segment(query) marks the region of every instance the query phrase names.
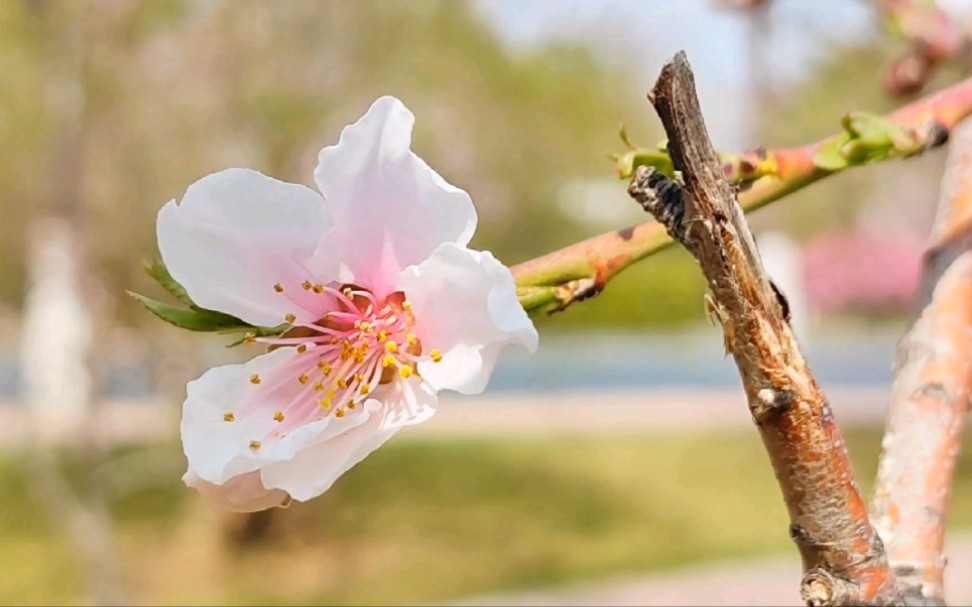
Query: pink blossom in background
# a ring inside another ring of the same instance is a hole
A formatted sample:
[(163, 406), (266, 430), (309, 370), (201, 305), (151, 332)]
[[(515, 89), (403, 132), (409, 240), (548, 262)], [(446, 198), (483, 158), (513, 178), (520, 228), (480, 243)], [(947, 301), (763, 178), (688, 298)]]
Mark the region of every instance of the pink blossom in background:
[(921, 256), (924, 250), (924, 241), (915, 234), (903, 231), (870, 231), (859, 229), (844, 229), (823, 234), (808, 242), (804, 248), (804, 268), (809, 304), (815, 310), (826, 314), (854, 309), (886, 309), (908, 307), (920, 281)]

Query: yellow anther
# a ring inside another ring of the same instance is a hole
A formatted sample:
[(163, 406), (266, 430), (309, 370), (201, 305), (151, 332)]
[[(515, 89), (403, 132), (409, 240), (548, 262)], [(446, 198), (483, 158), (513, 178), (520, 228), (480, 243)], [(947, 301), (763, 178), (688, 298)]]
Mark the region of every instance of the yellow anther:
[(358, 383), (363, 383), (364, 379), (364, 375), (360, 373), (356, 373), (354, 377), (354, 381)]
[(369, 384), (363, 384), (360, 388), (360, 392), (363, 396), (367, 396), (370, 392), (370, 388)]
[(347, 404), (347, 408), (350, 410), (354, 410), (356, 406), (356, 404), (352, 401), (351, 401)]
[(319, 381), (314, 384), (314, 387), (315, 391), (319, 392), (323, 392), (325, 388), (324, 389), (324, 384)]
[(371, 324), (368, 322), (364, 321), (360, 322), (360, 323), (358, 327), (362, 332), (366, 333), (370, 333), (372, 328)]
[(329, 410), (332, 406), (332, 402), (330, 397), (325, 398), (318, 399), (318, 403), (321, 408), (325, 410)]
[(388, 368), (396, 365), (397, 359), (393, 356), (389, 354), (383, 358), (383, 367)]
[(401, 305), (402, 308), (405, 312), (410, 313), (412, 312), (412, 303), (408, 300), (404, 300)]
[(339, 388), (343, 390), (348, 388), (348, 381), (343, 378), (341, 378), (337, 380), (337, 384)]
[(257, 374), (254, 374), (250, 376), (249, 380), (251, 384), (256, 385), (260, 384), (262, 380), (261, 381), (261, 377)]
[(228, 412), (223, 415), (223, 418), (224, 422), (232, 422), (235, 420), (235, 416), (233, 412)]
[(257, 440), (251, 440), (249, 444), (249, 448), (254, 451), (260, 450), (261, 446), (261, 442)]
[(339, 418), (343, 418), (345, 416), (345, 412), (341, 409), (339, 409), (335, 411), (335, 416)]
[(354, 353), (354, 359), (355, 363), (360, 364), (364, 362), (365, 356), (364, 352), (363, 352), (359, 350)]
[(418, 339), (416, 335), (413, 333), (408, 333), (406, 336), (406, 341), (409, 346), (414, 346), (418, 343)]
[(256, 343), (256, 338), (255, 334), (251, 333), (247, 333), (244, 337), (243, 339), (243, 343), (247, 345), (252, 345)]
[(299, 344), (296, 349), (298, 353), (302, 354), (306, 352), (308, 348), (306, 344)]
[(309, 382), (310, 378), (307, 374), (302, 374), (298, 377), (298, 381), (302, 384), (306, 384)]
[(296, 321), (296, 317), (293, 313), (288, 313), (284, 318), (286, 322), (291, 324), (295, 322)]
[(312, 284), (309, 280), (305, 280), (301, 285), (304, 290), (307, 291), (311, 290), (313, 285)]
[(382, 329), (377, 333), (376, 338), (378, 342), (379, 343), (383, 343), (387, 341), (388, 337), (387, 331), (386, 331)]
[(436, 348), (431, 350), (430, 355), (431, 360), (436, 363), (440, 362), (442, 359), (442, 352)]
[(279, 283), (275, 283), (273, 287), (276, 293), (282, 293), (284, 289), (282, 285)]
[(398, 343), (394, 341), (389, 341), (385, 343), (385, 351), (390, 354), (394, 353), (398, 351)]
[(329, 363), (325, 360), (321, 359), (317, 364), (317, 366), (320, 370), (325, 372), (330, 371), (331, 368)]
[(352, 294), (352, 289), (349, 287), (345, 287), (342, 291), (342, 293), (345, 297), (350, 298), (351, 298)]
[(324, 286), (320, 284), (315, 284), (313, 287), (314, 292), (318, 294), (322, 294), (324, 290)]
[(284, 421), (285, 417), (283, 412), (279, 411), (278, 411), (274, 414), (273, 418), (275, 421), (279, 423)]
[(409, 366), (403, 366), (399, 368), (399, 373), (402, 378), (405, 379), (409, 378), (413, 373), (413, 369)]

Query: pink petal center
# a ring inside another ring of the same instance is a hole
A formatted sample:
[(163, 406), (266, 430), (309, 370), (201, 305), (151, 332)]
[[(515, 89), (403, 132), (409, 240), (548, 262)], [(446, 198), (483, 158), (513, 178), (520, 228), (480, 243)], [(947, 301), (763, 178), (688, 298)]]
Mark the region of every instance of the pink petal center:
[[(274, 290), (297, 308), (284, 319), (293, 327), (278, 338), (248, 338), (248, 342), (267, 343), (271, 348), (294, 347), (298, 354), (266, 377), (254, 375), (247, 379), (253, 387), (238, 412), (226, 412), (223, 419), (227, 422), (235, 422), (238, 416), (252, 420), (256, 416), (270, 416), (275, 423), (268, 426), (260, 422), (256, 427), (273, 428), (250, 440), (249, 448), (257, 452), (268, 440), (279, 440), (295, 429), (330, 416), (341, 418), (358, 415), (364, 410), (363, 403), (380, 385), (417, 375), (417, 363), (422, 360), (440, 361), (441, 353), (435, 349), (423, 356), (422, 344), (411, 330), (416, 322), (410, 305), (402, 291), (392, 293), (380, 301), (368, 290), (354, 285), (324, 284), (306, 280), (299, 285), (273, 284)], [(317, 318), (312, 321), (298, 321), (299, 318)]]

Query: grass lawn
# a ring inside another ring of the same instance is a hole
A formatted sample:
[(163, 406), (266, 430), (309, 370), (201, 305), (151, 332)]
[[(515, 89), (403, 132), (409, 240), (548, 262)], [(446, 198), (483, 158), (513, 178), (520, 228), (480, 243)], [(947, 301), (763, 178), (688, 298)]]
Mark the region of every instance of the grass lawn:
[[(218, 514), (202, 504), (178, 482), (183, 463), (177, 446), (160, 446), (118, 455), (110, 465), (118, 495), (113, 505), (118, 521), (119, 551), (135, 602), (173, 604), (394, 604), (442, 601), (467, 595), (668, 568), (708, 559), (750, 555), (790, 549), (784, 507), (755, 431), (750, 434), (712, 433), (677, 436), (585, 436), (421, 442), (394, 440), (344, 477), (325, 497), (256, 519)], [(0, 573), (0, 604), (83, 603), (84, 581), (59, 527), (49, 521), (32, 495), (16, 458), (0, 458)], [(879, 445), (878, 431), (856, 431), (847, 437), (863, 486), (870, 486)], [(952, 517), (952, 526), (972, 526), (972, 458), (965, 456), (960, 464)], [(74, 464), (73, 478), (82, 485), (93, 473)]]

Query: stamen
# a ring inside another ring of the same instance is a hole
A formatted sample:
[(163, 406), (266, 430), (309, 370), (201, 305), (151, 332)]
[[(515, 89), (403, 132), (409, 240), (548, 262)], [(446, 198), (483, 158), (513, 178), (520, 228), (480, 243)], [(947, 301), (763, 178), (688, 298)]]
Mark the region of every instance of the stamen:
[(282, 285), (279, 283), (275, 283), (273, 287), (276, 293), (282, 293), (284, 289)]
[(442, 352), (436, 348), (431, 350), (430, 355), (431, 360), (436, 363), (441, 362), (442, 358)]
[(257, 440), (251, 440), (249, 444), (249, 448), (254, 451), (258, 451), (261, 447), (261, 442)]
[(223, 418), (224, 422), (232, 422), (235, 420), (235, 416), (233, 412), (228, 412), (223, 415)]
[[(277, 337), (252, 337), (258, 343), (292, 347), (305, 357), (293, 357), (283, 373), (275, 373), (271, 381), (264, 381), (261, 390), (274, 390), (292, 383), (295, 377), (304, 388), (296, 390), (290, 402), (268, 412), (279, 425), (260, 439), (269, 440), (282, 437), (310, 421), (324, 419), (331, 414), (338, 418), (353, 416), (382, 384), (419, 375), (416, 366), (422, 360), (441, 361), (441, 350), (433, 349), (423, 356), (421, 341), (411, 330), (414, 324), (411, 302), (403, 301), (401, 292), (380, 302), (370, 291), (347, 285), (341, 286), (319, 282), (312, 272), (307, 272), (308, 279), (300, 283), (301, 289), (329, 296), (308, 307), (311, 297), (299, 295), (300, 290), (289, 287), (286, 295), (296, 307), (284, 319), (297, 330)], [(250, 445), (255, 452), (261, 447)], [(262, 381), (255, 373), (256, 383)]]
[(262, 380), (261, 381), (261, 377), (257, 374), (254, 374), (250, 376), (249, 380), (251, 384), (256, 385), (260, 384)]
[(243, 343), (246, 345), (252, 345), (256, 343), (256, 335), (252, 333), (246, 333), (243, 339)]

